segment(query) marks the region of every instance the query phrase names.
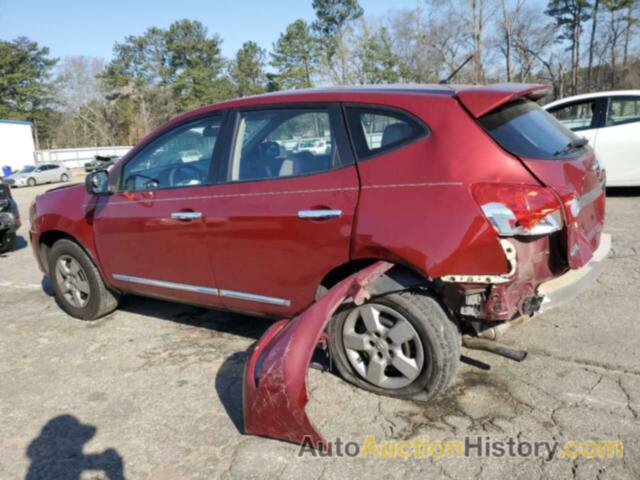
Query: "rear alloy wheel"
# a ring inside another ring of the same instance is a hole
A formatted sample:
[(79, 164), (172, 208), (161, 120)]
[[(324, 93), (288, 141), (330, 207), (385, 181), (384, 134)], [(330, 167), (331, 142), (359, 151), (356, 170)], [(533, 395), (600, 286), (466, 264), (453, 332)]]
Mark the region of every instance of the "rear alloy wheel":
[(56, 242), (51, 248), (48, 258), (49, 273), (58, 305), (67, 313), (82, 320), (93, 320), (101, 317), (113, 311), (118, 306), (118, 295), (108, 290), (103, 281), (98, 270), (92, 260), (82, 248), (72, 240), (63, 239)]
[(63, 173), (60, 178), (61, 182), (67, 182), (69, 180), (69, 176), (65, 173)]
[(362, 377), (375, 386), (390, 389), (402, 388), (412, 383), (418, 376), (424, 364), (424, 351), (418, 333), (408, 320), (397, 311), (382, 304), (371, 303), (354, 308), (345, 319), (342, 331), (344, 349), (351, 367)]
[(35, 178), (32, 177), (27, 180), (27, 185), (31, 187), (35, 186), (37, 183), (35, 179)]
[(460, 356), (460, 337), (456, 325), (451, 321), (435, 299), (424, 292), (400, 292), (386, 295), (375, 299), (368, 303), (339, 312), (330, 322), (329, 332), (331, 355), (339, 372), (345, 379), (362, 388), (382, 395), (425, 401), (447, 388), (457, 369)]

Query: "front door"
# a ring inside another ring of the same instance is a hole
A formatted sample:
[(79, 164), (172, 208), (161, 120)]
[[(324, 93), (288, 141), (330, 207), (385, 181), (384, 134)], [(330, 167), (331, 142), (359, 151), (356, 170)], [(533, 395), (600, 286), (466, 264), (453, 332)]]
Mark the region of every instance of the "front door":
[(598, 141), (598, 137), (599, 127), (602, 120), (604, 99), (598, 98), (591, 98), (583, 100), (570, 102), (559, 105), (549, 109), (549, 112), (555, 116), (563, 125), (575, 132), (580, 136), (588, 139), (590, 145), (595, 149)]
[(235, 112), (235, 137), (228, 161), (219, 175), (223, 183), (212, 188), (205, 209), (206, 242), (224, 305), (231, 309), (274, 315), (290, 315), (300, 311), (312, 303), (321, 280), (331, 269), (349, 260), (351, 233), (359, 190), (359, 182), (338, 105), (318, 104), (310, 106), (266, 107)]
[(220, 303), (207, 251), (203, 242), (204, 224), (203, 217), (215, 155), (217, 140), (223, 117), (219, 115), (200, 119), (182, 124), (162, 134), (132, 155), (120, 168), (119, 191), (111, 196), (100, 197), (96, 209), (94, 227), (98, 254), (109, 282), (123, 291), (214, 306)]

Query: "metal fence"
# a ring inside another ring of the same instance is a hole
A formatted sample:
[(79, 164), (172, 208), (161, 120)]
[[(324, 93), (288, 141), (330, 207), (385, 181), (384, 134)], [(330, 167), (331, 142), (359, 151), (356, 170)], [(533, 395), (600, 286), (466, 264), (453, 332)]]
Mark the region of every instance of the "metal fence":
[(83, 167), (85, 163), (94, 159), (96, 155), (110, 155), (123, 156), (133, 147), (129, 146), (111, 146), (109, 147), (93, 147), (65, 149), (40, 150), (35, 152), (36, 163), (46, 163), (50, 162), (62, 164), (69, 168), (76, 168)]

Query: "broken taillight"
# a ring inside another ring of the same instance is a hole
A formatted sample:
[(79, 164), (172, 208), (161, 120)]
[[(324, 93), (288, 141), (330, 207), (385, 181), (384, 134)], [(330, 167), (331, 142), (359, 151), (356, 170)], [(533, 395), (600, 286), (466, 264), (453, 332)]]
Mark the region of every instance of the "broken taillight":
[(471, 190), (474, 198), (493, 227), (500, 236), (530, 236), (550, 234), (563, 228), (562, 206), (556, 196), (548, 188), (532, 185), (485, 183), (472, 185)]

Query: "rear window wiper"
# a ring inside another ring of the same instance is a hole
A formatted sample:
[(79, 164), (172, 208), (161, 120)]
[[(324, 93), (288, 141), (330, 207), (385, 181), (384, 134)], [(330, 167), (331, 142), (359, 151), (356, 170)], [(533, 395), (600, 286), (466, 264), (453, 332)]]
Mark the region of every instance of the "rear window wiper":
[(553, 156), (557, 156), (568, 153), (574, 150), (584, 147), (588, 142), (588, 138), (580, 137), (571, 141), (563, 148), (555, 152)]

